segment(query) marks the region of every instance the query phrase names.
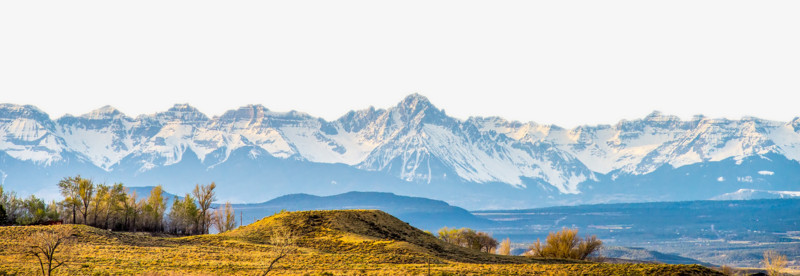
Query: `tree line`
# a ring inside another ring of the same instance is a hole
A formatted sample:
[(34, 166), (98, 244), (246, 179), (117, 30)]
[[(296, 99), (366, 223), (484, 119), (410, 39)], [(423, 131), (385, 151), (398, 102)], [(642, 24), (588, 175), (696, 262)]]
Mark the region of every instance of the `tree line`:
[(236, 228), (234, 210), (229, 202), (214, 209), (211, 204), (216, 200), (215, 193), (216, 184), (196, 185), (193, 191), (180, 198), (175, 196), (168, 211), (168, 199), (164, 197), (161, 185), (152, 188), (149, 195), (141, 198), (134, 192), (130, 192), (120, 183), (109, 185), (98, 183), (79, 175), (74, 177), (65, 177), (57, 184), (64, 200), (47, 202), (32, 195), (27, 198), (20, 198), (12, 191), (4, 191), (0, 185), (0, 225), (29, 225), (63, 223), (80, 224), (117, 231), (142, 231), (170, 233), (180, 235), (208, 234), (210, 228), (214, 226), (220, 233)]

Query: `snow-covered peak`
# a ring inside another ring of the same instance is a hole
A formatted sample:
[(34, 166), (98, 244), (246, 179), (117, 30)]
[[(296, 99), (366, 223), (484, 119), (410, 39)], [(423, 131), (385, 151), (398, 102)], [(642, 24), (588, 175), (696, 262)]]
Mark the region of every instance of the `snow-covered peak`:
[(644, 121), (651, 122), (663, 122), (676, 121), (680, 121), (680, 118), (676, 116), (672, 115), (665, 115), (660, 111), (656, 111), (658, 110), (652, 112), (643, 119)]
[(31, 111), (42, 112), (38, 107), (31, 105), (22, 105), (7, 103), (0, 103), (0, 109), (4, 112), (16, 112)]
[(198, 109), (188, 104), (176, 104), (174, 105), (166, 111), (169, 112), (180, 113), (187, 114), (202, 114)]
[(222, 115), (214, 118), (211, 123), (216, 126), (231, 124), (240, 124), (245, 123), (249, 125), (261, 125), (264, 127), (275, 127), (285, 125), (301, 125), (316, 124), (317, 121), (325, 121), (314, 117), (306, 113), (293, 110), (288, 112), (278, 112), (272, 111), (261, 105), (247, 105), (234, 110), (229, 110)]
[(409, 95), (396, 105), (395, 110), (400, 110), (411, 114), (423, 111), (430, 109), (436, 109), (436, 107), (429, 101), (427, 97), (415, 93), (410, 95)]
[(429, 105), (431, 105), (431, 104), (428, 98), (418, 93), (413, 93), (408, 95), (397, 105), (415, 105), (421, 103)]
[(497, 128), (519, 128), (528, 125), (539, 126), (534, 122), (524, 123), (517, 121), (510, 121), (498, 116), (482, 117), (478, 117), (474, 116), (469, 118), (466, 120), (479, 124), (489, 126), (493, 126)]
[(214, 120), (221, 122), (234, 122), (247, 121), (253, 123), (260, 119), (265, 118), (270, 111), (262, 105), (247, 105), (234, 110), (230, 110), (226, 112)]
[[(227, 134), (232, 134), (242, 137), (240, 145), (251, 144), (259, 147), (278, 158), (301, 157), (318, 162), (319, 151), (330, 153), (330, 144), (336, 144), (323, 134), (337, 134), (336, 129), (323, 120), (298, 111), (280, 112), (271, 111), (261, 105), (248, 105), (227, 112), (211, 121), (208, 128), (215, 131), (221, 131)], [(327, 161), (336, 159), (326, 159), (322, 158)]]
[(103, 120), (119, 118), (126, 117), (123, 113), (117, 109), (109, 105), (107, 105), (102, 107), (85, 114), (79, 116), (86, 119), (95, 120)]
[(415, 93), (408, 96), (396, 105), (388, 110), (392, 117), (392, 121), (399, 123), (403, 123), (415, 128), (420, 126), (423, 123), (430, 123), (440, 125), (446, 125), (455, 123), (458, 120), (448, 117), (442, 110), (438, 109), (424, 96)]
[(660, 129), (684, 129), (692, 126), (696, 124), (696, 122), (688, 122), (682, 121), (679, 117), (672, 115), (666, 115), (659, 111), (654, 111), (642, 119), (637, 119), (632, 121), (624, 120), (620, 121), (615, 127), (624, 131), (636, 131), (640, 132), (648, 127)]
[(178, 121), (182, 123), (192, 124), (203, 123), (207, 122), (209, 119), (208, 117), (197, 109), (187, 104), (176, 104), (165, 112), (158, 113), (155, 115), (158, 120), (165, 123), (170, 122)]
[(49, 165), (56, 161), (63, 160), (62, 153), (65, 147), (62, 139), (55, 134), (55, 124), (46, 113), (31, 105), (0, 104), (0, 150), (13, 157), (19, 160), (31, 161), (37, 164)]
[[(108, 105), (77, 117), (66, 115), (57, 120), (57, 135), (63, 139), (68, 148), (72, 151), (80, 153), (95, 165), (105, 170), (109, 170), (115, 164), (130, 153), (133, 148), (149, 137), (143, 134), (148, 133), (147, 126), (143, 127), (143, 121), (130, 118), (115, 108)], [(156, 130), (149, 130), (150, 134)]]
[(560, 128), (550, 125), (540, 125), (534, 122), (523, 123), (518, 121), (510, 121), (500, 117), (493, 116), (491, 117), (470, 117), (464, 124), (477, 126), (479, 132), (486, 132), (490, 134), (496, 133), (504, 135), (515, 140), (526, 142), (533, 142), (538, 141), (548, 135), (553, 128), (560, 129)]
[(372, 105), (368, 108), (363, 110), (355, 111), (350, 111), (335, 121), (342, 126), (345, 131), (350, 132), (359, 132), (370, 124), (375, 122), (379, 117), (386, 113), (386, 109), (375, 109)]
[(274, 118), (278, 118), (294, 120), (318, 120), (318, 118), (316, 118), (307, 113), (294, 110), (290, 110), (292, 111), (284, 112), (271, 112), (267, 113), (268, 116)]
[(12, 119), (24, 118), (31, 119), (42, 122), (50, 121), (49, 115), (42, 111), (38, 108), (34, 106), (30, 105), (3, 104), (2, 104), (0, 104), (0, 119)]

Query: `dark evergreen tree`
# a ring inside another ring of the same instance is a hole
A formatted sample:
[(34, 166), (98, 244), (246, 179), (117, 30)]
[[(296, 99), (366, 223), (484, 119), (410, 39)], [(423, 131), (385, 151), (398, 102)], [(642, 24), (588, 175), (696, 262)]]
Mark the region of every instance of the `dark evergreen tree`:
[(7, 223), (7, 217), (5, 209), (3, 205), (0, 205), (0, 225), (6, 225)]

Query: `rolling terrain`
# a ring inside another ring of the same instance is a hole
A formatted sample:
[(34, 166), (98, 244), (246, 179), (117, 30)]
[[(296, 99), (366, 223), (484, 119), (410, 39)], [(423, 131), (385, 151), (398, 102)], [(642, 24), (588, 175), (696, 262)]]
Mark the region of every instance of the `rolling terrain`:
[(57, 271), (69, 274), (124, 275), (148, 273), (167, 274), (248, 275), (263, 273), (271, 259), (276, 257), (278, 246), (271, 244), (271, 236), (278, 232), (274, 229), (288, 229), (295, 241), (291, 247), (296, 251), (277, 263), (272, 273), (279, 275), (299, 274), (326, 275), (425, 275), (430, 272), (438, 274), (525, 275), (535, 274), (556, 275), (565, 273), (591, 275), (623, 274), (694, 275), (721, 275), (715, 271), (695, 265), (629, 264), (603, 264), (512, 256), (502, 256), (472, 251), (443, 242), (381, 211), (350, 210), (346, 211), (313, 211), (280, 213), (246, 226), (221, 234), (180, 237), (163, 237), (140, 233), (123, 233), (106, 231), (86, 226), (67, 225), (49, 226), (0, 227), (0, 249), (0, 272), (8, 274), (35, 274), (39, 266), (34, 260), (23, 254), (26, 246), (23, 241), (26, 236), (53, 228), (66, 228), (71, 231), (69, 251), (60, 255), (68, 264)]
[[(417, 228), (434, 232), (443, 227), (457, 228), (466, 227), (490, 233), (497, 239), (510, 238), (513, 244), (512, 254), (521, 255), (531, 243), (565, 227), (580, 229), (581, 235), (592, 234), (602, 239), (607, 248), (600, 253), (605, 257), (640, 261), (679, 264), (725, 265), (739, 267), (759, 267), (763, 251), (774, 249), (794, 260), (800, 256), (797, 228), (800, 223), (796, 215), (800, 210), (800, 199), (719, 200), (705, 201), (612, 204), (554, 207), (519, 210), (508, 210), (468, 211), (441, 201), (376, 192), (351, 192), (332, 196), (316, 196), (304, 194), (296, 194), (279, 197), (262, 203), (232, 205), (237, 213), (242, 215), (245, 224), (254, 223), (253, 218), (267, 216), (283, 211), (375, 209), (383, 211)], [(800, 268), (800, 263), (790, 260), (790, 266)], [(149, 193), (148, 188), (138, 188), (140, 192)]]

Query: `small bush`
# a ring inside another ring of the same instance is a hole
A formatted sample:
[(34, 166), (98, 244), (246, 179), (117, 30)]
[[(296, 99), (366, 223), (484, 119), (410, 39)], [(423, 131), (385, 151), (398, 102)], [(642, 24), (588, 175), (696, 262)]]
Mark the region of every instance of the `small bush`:
[(770, 276), (781, 275), (783, 270), (787, 265), (787, 259), (785, 255), (782, 255), (777, 252), (773, 250), (769, 250), (764, 252), (763, 256), (764, 258), (763, 263), (765, 268)]

